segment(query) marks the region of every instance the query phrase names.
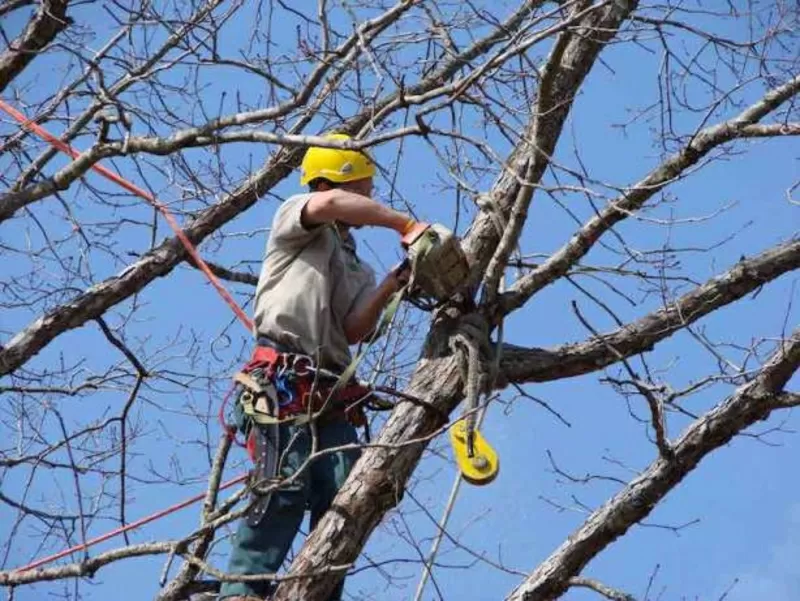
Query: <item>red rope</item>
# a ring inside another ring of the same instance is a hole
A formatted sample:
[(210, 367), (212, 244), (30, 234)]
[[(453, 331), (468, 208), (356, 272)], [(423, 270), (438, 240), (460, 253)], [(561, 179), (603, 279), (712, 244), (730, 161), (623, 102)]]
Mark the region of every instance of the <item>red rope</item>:
[[(91, 168), (98, 173), (132, 193), (144, 199), (162, 213), (171, 228), (195, 263), (207, 277), (213, 286), (249, 331), (253, 331), (253, 323), (224, 287), (219, 280), (200, 256), (197, 250), (166, 206), (157, 201), (154, 196), (101, 165), (95, 163)], [(79, 157), (80, 153), (64, 142), (51, 134), (17, 110), (0, 99), (0, 108), (19, 122), (22, 127), (34, 132), (57, 149), (75, 158)]]
[[(118, 535), (131, 530), (175, 512), (192, 504), (204, 498), (207, 493), (201, 493), (191, 498), (145, 517), (119, 528), (92, 539), (86, 542), (72, 547), (50, 556), (42, 558), (20, 568), (15, 569), (14, 572), (23, 572), (28, 571), (61, 558), (74, 552), (80, 551)], [(224, 490), (246, 479), (249, 474), (244, 474), (220, 485), (218, 490)]]
[[(99, 164), (95, 164), (90, 168), (130, 192), (144, 199), (161, 212), (187, 252), (239, 319), (249, 331), (253, 331), (253, 323), (210, 269), (169, 210), (152, 195)], [(61, 558), (74, 552), (84, 550), (91, 546), (175, 512), (196, 502), (204, 497), (206, 492), (196, 496), (88, 541), (14, 570), (18, 572), (28, 571)], [(30, 130), (59, 150), (69, 155), (74, 159), (80, 156), (79, 152), (38, 125), (0, 98), (0, 108), (20, 123), (22, 127)], [(243, 474), (221, 485), (218, 490), (223, 490), (246, 479), (249, 475)], [(223, 404), (220, 415), (222, 420)]]

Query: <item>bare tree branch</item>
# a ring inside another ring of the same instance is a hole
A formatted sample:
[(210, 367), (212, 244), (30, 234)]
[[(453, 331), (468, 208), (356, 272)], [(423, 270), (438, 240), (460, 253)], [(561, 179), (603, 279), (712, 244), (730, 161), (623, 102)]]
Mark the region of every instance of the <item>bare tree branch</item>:
[[(615, 224), (629, 216), (660, 190), (681, 176), (686, 169), (695, 164), (704, 156), (720, 145), (738, 138), (745, 137), (749, 127), (777, 108), (800, 91), (800, 75), (770, 91), (760, 100), (732, 119), (699, 132), (683, 150), (661, 165), (622, 196), (613, 201), (597, 215), (588, 221), (560, 250), (556, 252), (544, 263), (520, 279), (500, 298), (499, 314), (506, 314), (521, 306), (531, 296), (569, 271), (577, 261), (588, 253), (600, 237)], [(757, 127), (755, 131), (763, 131)]]
[[(66, 15), (68, 0), (44, 0), (36, 13), (20, 36), (12, 42), (9, 48), (0, 55), (0, 93), (4, 90), (7, 86), (54, 38), (70, 24), (70, 20)], [(0, 7), (0, 15), (25, 4), (20, 2), (9, 2)]]
[(145, 543), (128, 546), (102, 553), (94, 557), (79, 562), (51, 568), (41, 568), (25, 571), (0, 571), (0, 586), (17, 586), (30, 583), (70, 578), (91, 576), (104, 566), (122, 560), (137, 557), (169, 553), (178, 545), (178, 541), (165, 541), (154, 543)]
[[(233, 439), (228, 432), (224, 432), (219, 440), (216, 455), (211, 467), (206, 497), (203, 503), (203, 514), (201, 526), (206, 526), (213, 518), (222, 474)], [(158, 601), (176, 601), (186, 597), (190, 586), (199, 572), (198, 566), (194, 563), (187, 561), (181, 567), (179, 572), (162, 592), (157, 596)], [(201, 534), (193, 543), (189, 552), (190, 556), (201, 561), (205, 558), (216, 533), (215, 530), (210, 529)]]
[[(221, 279), (228, 281), (256, 286), (258, 282), (258, 275), (242, 272), (238, 272), (212, 262), (205, 261), (206, 264), (215, 276)], [(197, 269), (197, 266), (191, 257), (187, 257), (186, 262)]]
[(655, 505), (709, 454), (727, 443), (735, 436), (750, 426), (766, 418), (778, 405), (782, 388), (800, 366), (800, 329), (785, 342), (781, 343), (754, 379), (736, 390), (730, 397), (689, 426), (674, 445), (674, 459), (659, 458), (646, 470), (589, 517), (565, 542), (534, 570), (526, 580), (508, 597), (509, 601), (541, 601), (557, 598), (569, 587), (571, 578), (577, 576), (586, 564), (608, 545), (649, 514)]
[[(656, 435), (656, 445), (662, 457), (670, 459), (673, 455), (673, 450), (666, 432), (666, 422), (663, 409), (663, 403), (650, 386), (643, 382), (622, 353), (610, 344), (605, 347), (614, 355), (628, 373), (631, 379), (618, 384), (631, 384), (647, 402), (651, 412), (651, 422)], [(582, 324), (599, 340), (605, 341), (605, 337), (598, 333), (589, 323), (577, 308), (577, 304), (573, 300), (572, 304), (573, 310)]]
[(777, 396), (776, 403), (777, 405), (783, 408), (790, 408), (800, 406), (800, 394), (796, 393), (788, 392), (784, 392)]
[(570, 578), (569, 587), (578, 587), (587, 588), (594, 591), (612, 601), (636, 601), (635, 597), (626, 593), (610, 587), (594, 579), (580, 577)]
[(655, 344), (711, 312), (739, 299), (785, 273), (800, 268), (800, 240), (793, 240), (770, 249), (752, 258), (743, 260), (727, 272), (707, 282), (677, 299), (673, 304), (603, 336), (583, 343), (566, 345), (549, 351), (542, 349), (523, 349), (505, 344), (502, 356), (501, 372), (508, 381), (517, 383), (549, 380), (579, 375), (598, 370), (617, 361), (620, 355), (627, 357), (652, 349)]

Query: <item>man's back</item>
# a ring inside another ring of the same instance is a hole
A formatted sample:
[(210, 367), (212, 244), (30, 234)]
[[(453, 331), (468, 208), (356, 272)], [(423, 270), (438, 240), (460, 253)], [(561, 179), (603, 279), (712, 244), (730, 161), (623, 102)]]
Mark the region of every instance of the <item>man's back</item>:
[(312, 194), (300, 194), (290, 198), (281, 206), (275, 216), (256, 292), (255, 307), (255, 321), (257, 333), (289, 348), (319, 358), (322, 366), (333, 369), (343, 369), (350, 361), (349, 345), (344, 330), (344, 320), (349, 313), (368, 299), (375, 287), (375, 277), (371, 268), (356, 257), (354, 241), (348, 236), (343, 240), (332, 225), (324, 225), (307, 228), (302, 224), (302, 211)]

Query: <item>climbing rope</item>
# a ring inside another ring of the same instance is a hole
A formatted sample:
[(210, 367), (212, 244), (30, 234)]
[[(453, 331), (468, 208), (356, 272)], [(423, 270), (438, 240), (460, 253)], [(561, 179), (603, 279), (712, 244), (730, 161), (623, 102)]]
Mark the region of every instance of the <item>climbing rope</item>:
[[(75, 546), (69, 548), (52, 555), (37, 560), (19, 568), (13, 570), (18, 573), (33, 570), (43, 565), (57, 560), (73, 553), (85, 550), (92, 546), (161, 518), (193, 504), (206, 497), (208, 493), (204, 492), (181, 502), (142, 518), (136, 521)], [(220, 485), (218, 491), (224, 490), (247, 479), (250, 474), (243, 474)]]
[[(438, 531), (431, 546), (428, 556), (423, 566), (420, 578), (413, 601), (421, 601), (427, 581), (432, 574), (432, 569), (442, 541), (449, 518), (455, 505), (463, 478), (463, 471), (455, 476), (455, 478), (443, 513), (437, 525)], [(477, 203), (480, 209), (488, 212), (499, 237), (503, 235), (506, 225), (506, 221), (498, 205), (491, 196), (478, 199)], [(500, 319), (497, 330), (497, 341), (493, 356), (488, 390), (492, 389), (499, 373), (504, 335), (504, 320)], [(466, 412), (473, 413), (477, 405), (480, 388), (476, 391), (474, 386), (470, 387), (468, 376), (467, 405)], [(462, 330), (450, 344), (451, 351), (458, 351), (458, 343), (466, 344), (468, 349), (474, 345), (474, 340), (470, 341)], [(473, 433), (481, 427), (488, 407), (488, 402), (480, 410), (474, 424)], [(505, 277), (501, 277), (498, 286), (498, 291), (502, 294), (505, 290)], [(453, 441), (454, 452), (457, 452), (457, 441)], [(481, 324), (477, 324), (481, 334), (484, 335)], [(460, 358), (463, 373), (464, 359)], [(480, 369), (480, 363), (476, 361), (475, 367)], [(466, 360), (469, 368), (469, 353)], [(483, 341), (487, 338), (478, 338)]]
[[(101, 165), (93, 164), (91, 169), (130, 192), (144, 199), (161, 213), (189, 255), (197, 266), (206, 276), (215, 289), (229, 306), (244, 326), (252, 333), (253, 323), (221, 283), (202, 258), (196, 248), (167, 207), (161, 203), (151, 194)], [(22, 127), (36, 134), (49, 143), (55, 148), (75, 159), (82, 155), (65, 142), (54, 136), (19, 111), (0, 99), (0, 109), (18, 121)]]
[[(93, 164), (91, 169), (130, 192), (144, 199), (162, 214), (188, 254), (248, 331), (253, 331), (253, 323), (203, 260), (198, 251), (167, 207), (161, 203), (151, 194), (101, 165)], [(47, 557), (42, 558), (15, 570), (19, 572), (28, 571), (82, 550), (166, 516), (190, 505), (204, 498), (206, 493), (203, 493), (176, 504), (78, 545), (69, 548)], [(76, 159), (82, 154), (65, 142), (56, 137), (4, 101), (0, 98), (0, 109), (18, 121), (22, 127), (34, 133), (60, 151)], [(243, 474), (221, 485), (218, 490), (224, 490), (247, 479), (249, 474)]]
[(477, 315), (468, 315), (463, 318), (458, 330), (450, 339), (450, 348), (459, 359), (465, 386), (465, 402), (463, 416), (450, 428), (450, 436), (456, 461), (464, 479), (473, 484), (480, 485), (488, 484), (496, 477), (499, 467), (497, 455), (476, 428), (481, 392), (487, 389), (489, 374), (482, 360), (482, 355), (489, 355), (487, 326), (483, 318)]

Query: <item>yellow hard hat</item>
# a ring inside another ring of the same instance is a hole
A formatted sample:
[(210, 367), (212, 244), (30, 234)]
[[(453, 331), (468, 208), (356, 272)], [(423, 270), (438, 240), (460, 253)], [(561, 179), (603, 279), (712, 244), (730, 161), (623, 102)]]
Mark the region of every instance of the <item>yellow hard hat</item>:
[[(305, 185), (318, 178), (323, 178), (332, 182), (341, 183), (371, 177), (375, 174), (375, 167), (369, 156), (363, 151), (346, 150), (333, 148), (315, 147), (310, 147), (306, 153), (301, 165), (301, 185)], [(324, 137), (333, 140), (349, 140), (352, 138), (345, 134), (329, 134)]]

